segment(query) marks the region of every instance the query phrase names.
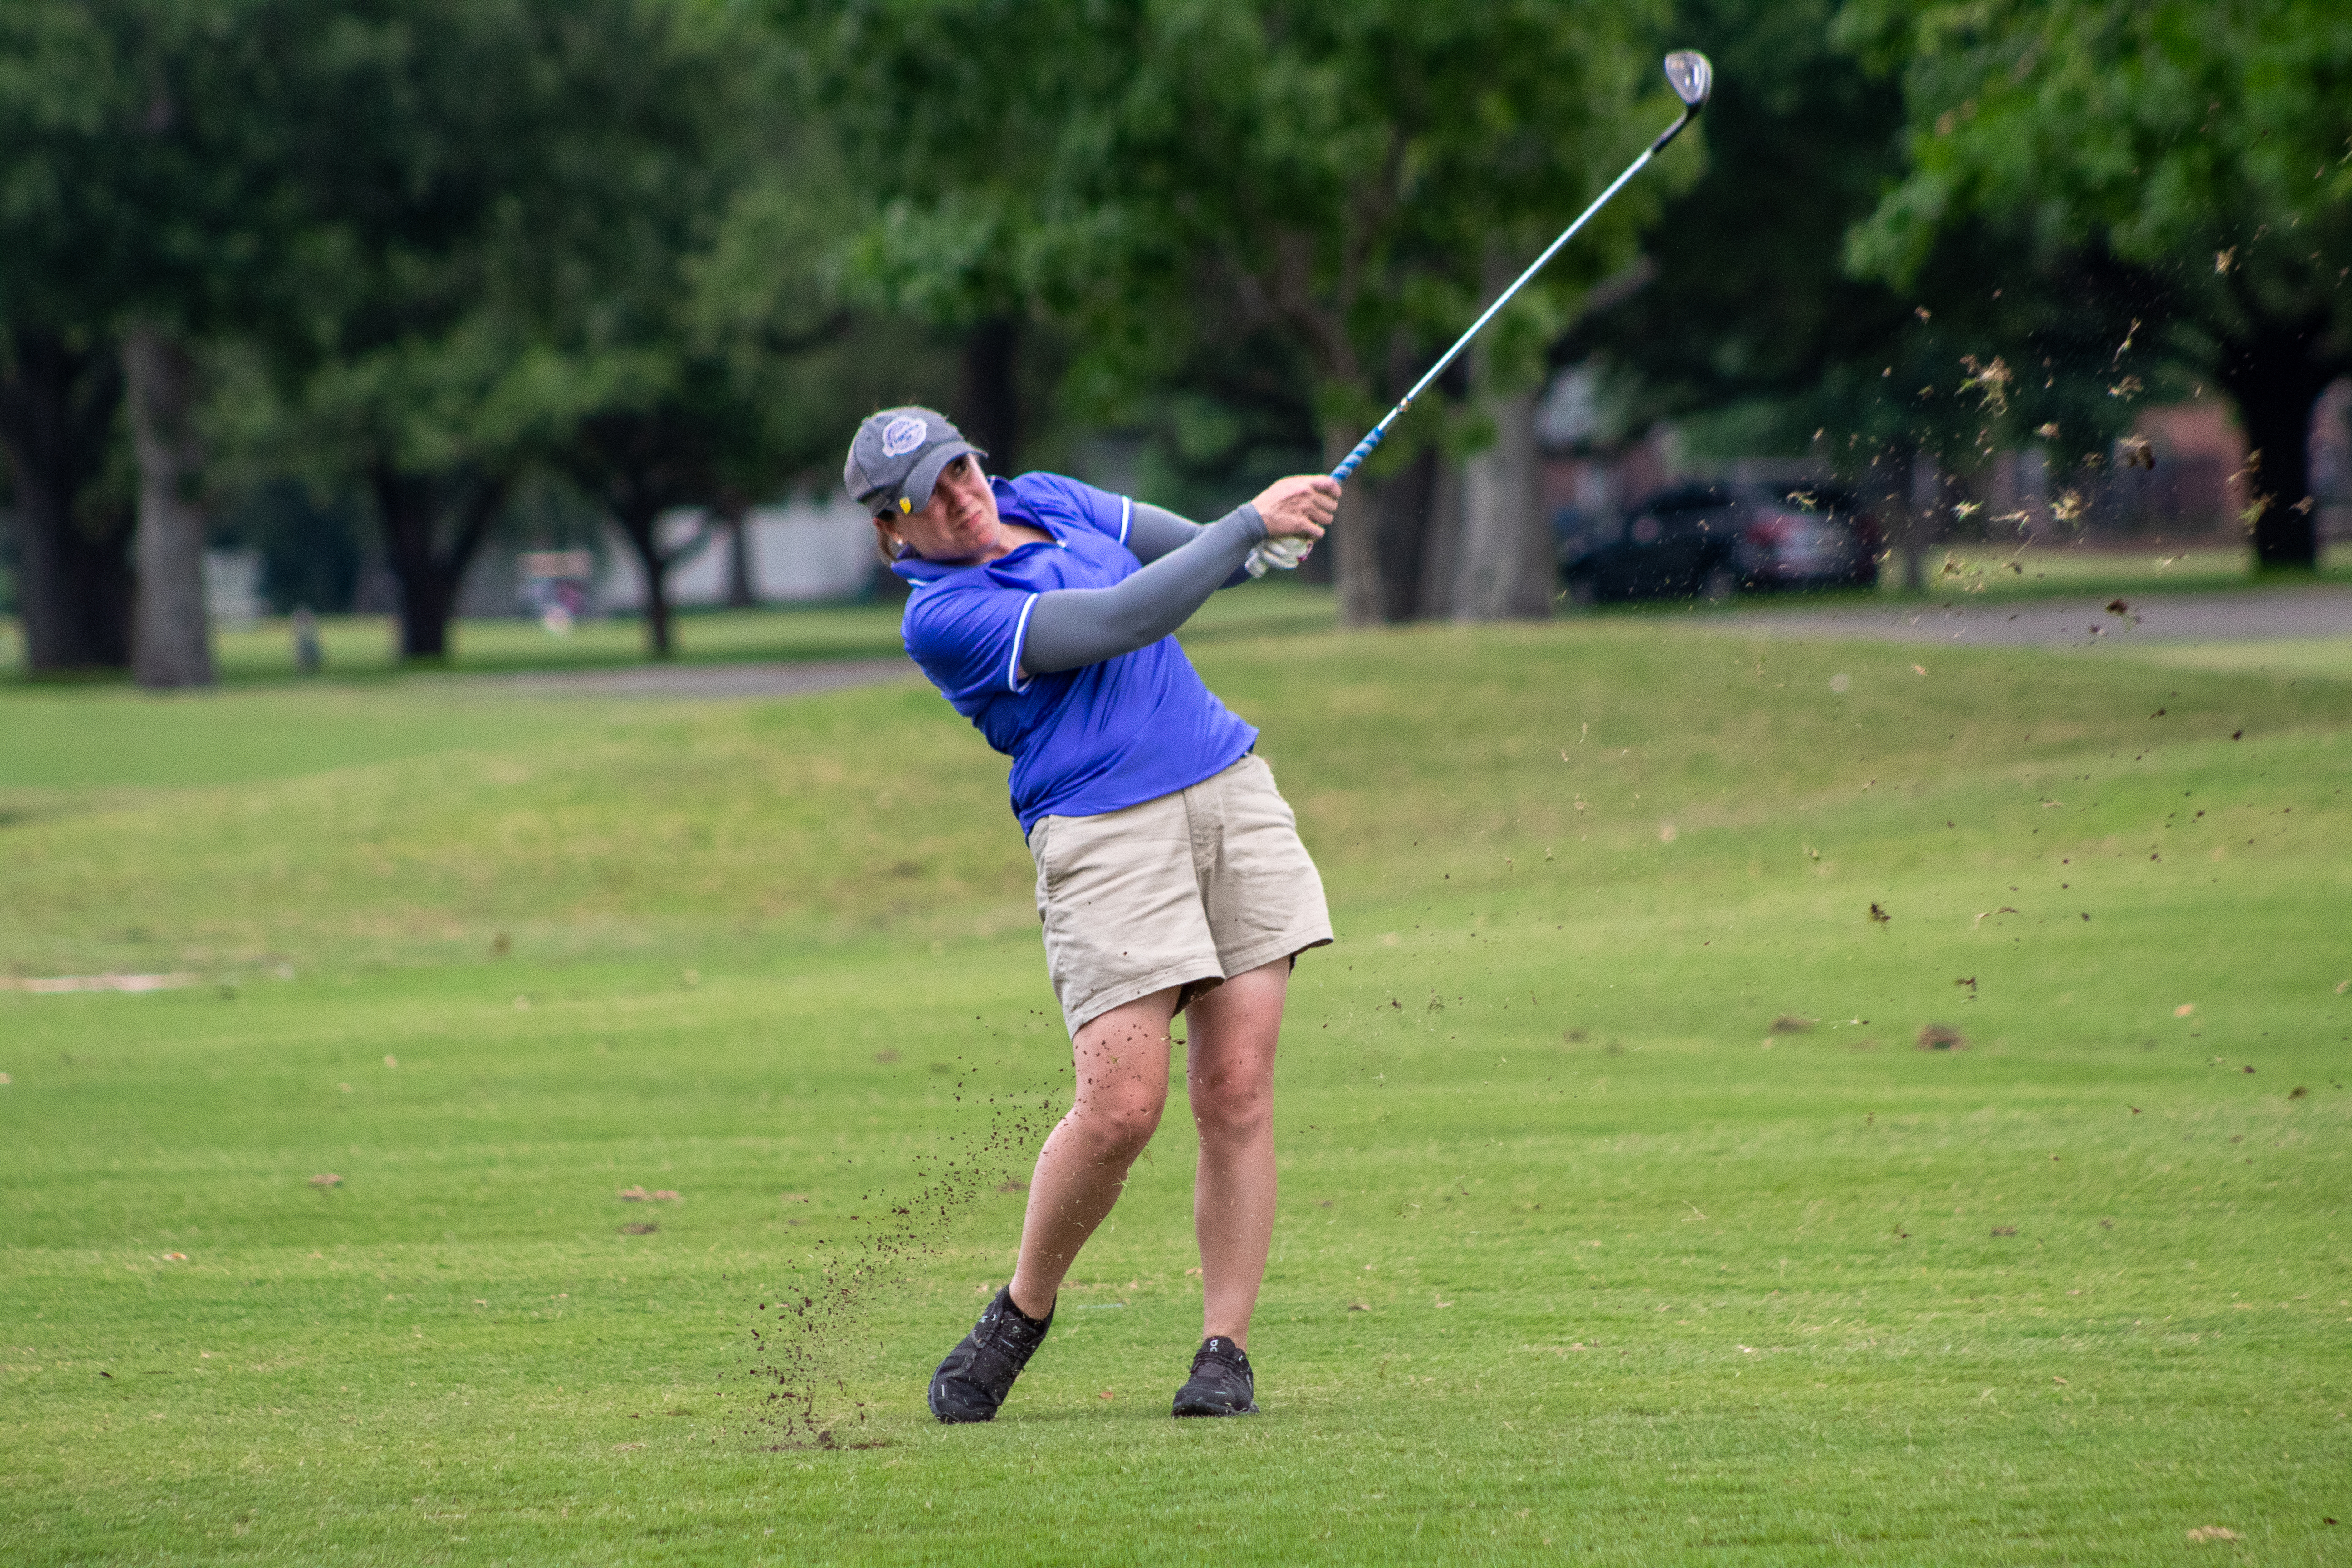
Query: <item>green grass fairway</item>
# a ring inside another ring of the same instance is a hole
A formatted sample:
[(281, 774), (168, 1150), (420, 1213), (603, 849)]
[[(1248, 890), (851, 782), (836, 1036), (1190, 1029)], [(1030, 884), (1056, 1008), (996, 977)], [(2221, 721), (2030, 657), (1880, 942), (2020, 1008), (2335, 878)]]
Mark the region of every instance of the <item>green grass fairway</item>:
[[(1052, 1338), (996, 1425), (945, 1430), (923, 1414), (923, 1379), (1008, 1269), (1030, 1147), (1059, 1109), (1068, 1072), (999, 761), (919, 680), (783, 703), (538, 700), (448, 683), (268, 684), (165, 701), (108, 689), (0, 691), (0, 1562), (60, 1563), (2345, 1563), (2352, 1535), (2352, 670), (2320, 650), (2279, 662), (1752, 640), (1651, 616), (1538, 627), (1202, 638), (1203, 673), (1255, 722), (1323, 867), (1342, 940), (1297, 971), (1279, 1099), (1285, 1203), (1253, 1351), (1263, 1417), (1179, 1425), (1165, 1411), (1198, 1335), (1183, 1098), (1066, 1293)], [(26, 993), (23, 979), (110, 972), (198, 976), (152, 994)], [(751, 1372), (776, 1363), (817, 1403), (799, 1424)]]
[(2320, 675), (2340, 680), (2352, 680), (2352, 634), (2327, 637), (2282, 638), (2234, 643), (2204, 643), (2142, 647), (2137, 656), (2153, 663), (2174, 668), (2259, 672), (2288, 679)]

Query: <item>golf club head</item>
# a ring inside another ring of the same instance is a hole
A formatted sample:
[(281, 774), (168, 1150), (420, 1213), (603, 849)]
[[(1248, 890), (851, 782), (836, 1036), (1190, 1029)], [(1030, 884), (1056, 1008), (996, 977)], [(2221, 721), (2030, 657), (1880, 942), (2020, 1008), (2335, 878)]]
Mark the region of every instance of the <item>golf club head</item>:
[(1664, 69), (1673, 89), (1681, 101), (1695, 114), (1705, 108), (1711, 91), (1713, 77), (1712, 65), (1704, 54), (1690, 49), (1670, 53), (1664, 61)]
[(1652, 156), (1663, 151), (1706, 106), (1713, 86), (1713, 68), (1706, 58), (1697, 51), (1685, 50), (1668, 54), (1663, 65), (1671, 87), (1685, 107), (1681, 115), (1650, 146)]

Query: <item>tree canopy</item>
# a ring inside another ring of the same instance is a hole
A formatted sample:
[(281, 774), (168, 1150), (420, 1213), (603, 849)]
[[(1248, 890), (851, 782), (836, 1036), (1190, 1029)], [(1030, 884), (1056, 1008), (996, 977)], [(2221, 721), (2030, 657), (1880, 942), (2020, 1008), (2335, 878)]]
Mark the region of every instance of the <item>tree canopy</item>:
[(1969, 501), (1911, 519), (1915, 455), (1957, 483), (1975, 479), (1996, 451), (2044, 443), (2061, 468), (2097, 459), (2137, 411), (2107, 392), (2119, 379), (2114, 359), (2154, 293), (2134, 268), (2092, 244), (2040, 233), (2009, 215), (1969, 215), (1899, 279), (1852, 264), (1849, 237), (1906, 172), (1905, 97), (1840, 37), (1840, 0), (1683, 0), (1672, 34), (1712, 49), (1719, 70), (1705, 174), (1671, 200), (1644, 239), (1644, 262), (1553, 346), (1561, 363), (1600, 357), (1621, 422), (1638, 428), (1662, 417), (1689, 422), (1705, 440), (1753, 456), (1807, 458), (1874, 491), (1906, 543), (1906, 564), (1916, 572), (1919, 547)]
[[(1198, 367), (1204, 352), (1252, 353), (1300, 381), (1328, 457), (1337, 458), (1493, 293), (1498, 264), (1527, 260), (1672, 116), (1675, 106), (1632, 33), (1639, 7), (1516, 0), (1467, 8), (1397, 1), (1089, 6), (953, 0), (857, 0), (803, 14), (821, 39), (862, 178), (893, 195), (878, 219), (871, 254), (917, 276), (963, 278), (977, 291), (1009, 290), (1069, 328), (1077, 347), (1069, 383), (1100, 412), (1119, 412)], [(1505, 387), (1531, 382), (1568, 298), (1627, 259), (1655, 185), (1631, 190), (1500, 323), (1485, 364)], [(1392, 616), (1410, 563), (1381, 549), (1382, 528), (1359, 524), (1337, 532), (1344, 615), (1358, 620)], [(1366, 479), (1396, 474), (1447, 426), (1432, 407), (1394, 440)]]
[(2148, 280), (2150, 336), (2166, 353), (2226, 388), (2256, 453), (2252, 527), (2257, 557), (2266, 564), (2313, 564), (2316, 548), (2305, 438), (2315, 398), (2352, 363), (2352, 10), (2315, 0), (1853, 0), (1840, 22), (1846, 37), (1904, 90), (1908, 170), (1853, 238), (1851, 255), (1861, 269), (1900, 282), (1918, 276), (1972, 220), (1988, 216), (2056, 243), (2108, 253)]
[[(188, 411), (172, 404), (195, 395), (190, 377), (138, 374), (180, 363), (179, 341), (236, 321), (268, 319), (283, 305), (272, 284), (291, 237), (284, 93), (301, 75), (302, 39), (287, 0), (161, 0), (149, 4), (26, 0), (0, 13), (0, 435), (16, 479), (17, 539), (29, 663), (37, 671), (122, 663), (138, 654), (143, 674), (164, 685), (209, 678), (195, 571), (194, 514), (176, 503)], [(172, 468), (141, 486), (140, 549), (181, 564), (131, 594), (130, 502), (91, 504), (116, 441), (127, 374), (142, 458)], [(154, 353), (124, 353), (132, 339)]]
[(109, 664), (180, 637), (176, 679), (203, 678), (198, 559), (207, 505), (298, 479), (369, 520), (400, 585), (403, 649), (441, 655), (460, 581), (518, 493), (564, 493), (617, 522), (648, 578), (652, 646), (667, 649), (665, 511), (693, 506), (723, 521), (833, 463), (857, 416), (904, 398), (946, 404), (1003, 468), (1076, 458), (1081, 433), (1145, 433), (1149, 480), (1204, 501), (1347, 448), (1497, 290), (1675, 111), (1655, 68), (1666, 47), (1710, 50), (1720, 87), (1708, 118), (1605, 213), (1416, 409), (1353, 485), (1333, 547), (1347, 620), (1543, 610), (1530, 396), (1547, 364), (1599, 355), (1639, 418), (1706, 418), (1747, 444), (1874, 473), (1895, 494), (1915, 454), (1957, 474), (2030, 440), (2083, 464), (2125, 430), (2143, 379), (2226, 391), (2258, 451), (2250, 524), (2263, 562), (2315, 558), (2304, 432), (2319, 389), (2352, 368), (2352, 15), (2317, 0), (1506, 0), (1467, 8), (1370, 0), (23, 0), (0, 10), (0, 428), (27, 642), (37, 668)]

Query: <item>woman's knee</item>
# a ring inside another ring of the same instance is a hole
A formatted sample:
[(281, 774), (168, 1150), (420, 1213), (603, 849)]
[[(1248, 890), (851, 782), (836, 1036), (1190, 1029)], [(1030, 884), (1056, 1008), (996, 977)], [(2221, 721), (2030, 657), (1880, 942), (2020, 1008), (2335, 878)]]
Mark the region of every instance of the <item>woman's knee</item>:
[(1132, 1158), (1140, 1152), (1155, 1133), (1161, 1118), (1165, 1097), (1164, 1089), (1158, 1096), (1134, 1090), (1082, 1096), (1070, 1114), (1078, 1132), (1104, 1157)]
[(1191, 1084), (1192, 1110), (1195, 1122), (1203, 1133), (1230, 1138), (1250, 1137), (1260, 1131), (1271, 1121), (1273, 1094), (1270, 1074), (1223, 1074), (1194, 1077)]

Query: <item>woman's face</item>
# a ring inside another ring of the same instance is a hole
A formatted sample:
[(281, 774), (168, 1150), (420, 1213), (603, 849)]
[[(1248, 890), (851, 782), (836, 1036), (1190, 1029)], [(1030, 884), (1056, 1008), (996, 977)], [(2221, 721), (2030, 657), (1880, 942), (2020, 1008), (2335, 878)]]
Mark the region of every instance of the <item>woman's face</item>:
[(1009, 552), (1011, 545), (1001, 539), (1001, 521), (993, 492), (977, 461), (969, 453), (956, 458), (940, 474), (929, 503), (920, 510), (902, 515), (882, 512), (874, 521), (887, 539), (894, 536), (924, 559), (940, 562), (989, 561)]

